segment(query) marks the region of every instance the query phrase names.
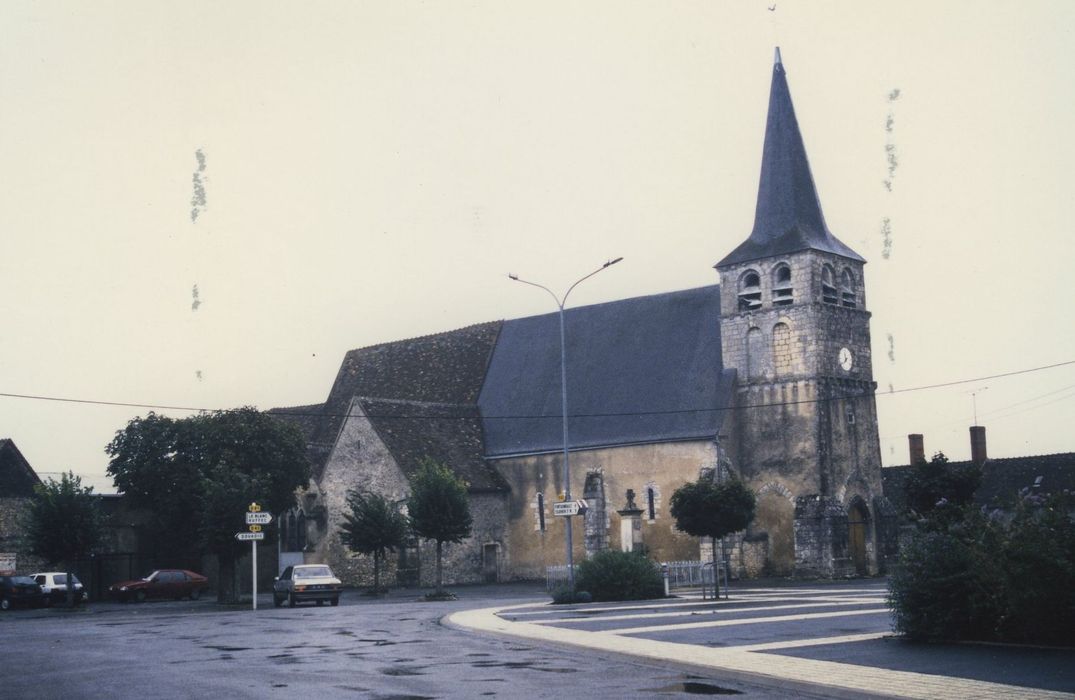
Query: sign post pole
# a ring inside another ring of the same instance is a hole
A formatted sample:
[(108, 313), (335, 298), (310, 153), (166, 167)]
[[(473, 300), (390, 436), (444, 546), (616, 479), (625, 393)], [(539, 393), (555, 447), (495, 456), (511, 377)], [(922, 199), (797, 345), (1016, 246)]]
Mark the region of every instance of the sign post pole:
[(268, 524), (271, 520), (271, 514), (261, 512), (261, 506), (256, 502), (249, 504), (248, 511), (245, 515), (245, 519), (249, 532), (236, 534), (236, 538), (241, 541), (251, 540), (252, 552), (252, 609), (257, 611), (257, 541), (264, 539), (262, 525)]
[(257, 540), (251, 540), (252, 554), (252, 609), (256, 611), (257, 609)]

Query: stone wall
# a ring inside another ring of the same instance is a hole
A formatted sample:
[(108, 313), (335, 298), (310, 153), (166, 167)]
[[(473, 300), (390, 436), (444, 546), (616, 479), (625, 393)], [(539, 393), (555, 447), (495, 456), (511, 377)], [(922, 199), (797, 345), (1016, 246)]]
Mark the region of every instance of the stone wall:
[(17, 573), (26, 574), (42, 570), (45, 566), (46, 562), (28, 553), (24, 539), (23, 523), (30, 503), (30, 498), (20, 498), (0, 497), (0, 552), (16, 554)]
[[(665, 561), (695, 559), (699, 556), (699, 540), (677, 530), (668, 509), (668, 500), (677, 487), (697, 479), (702, 468), (713, 468), (717, 461), (716, 443), (710, 440), (610, 448), (575, 452), (570, 455), (572, 499), (584, 497), (586, 480), (590, 476), (591, 490), (596, 482), (592, 475), (600, 473), (605, 503), (605, 517), (575, 517), (573, 524), (573, 557), (577, 563), (588, 555), (587, 543), (603, 542), (617, 550), (620, 546), (620, 517), (616, 511), (624, 507), (627, 488), (635, 491), (637, 507), (642, 509), (642, 538), (645, 551), (652, 558)], [(512, 489), (507, 505), (508, 530), (506, 538), (510, 541), (510, 556), (505, 559), (505, 579), (542, 579), (547, 566), (562, 565), (565, 560), (565, 518), (553, 516), (553, 508), (562, 490), (562, 453), (497, 460), (496, 466)], [(543, 497), (545, 530), (540, 529), (536, 508), (539, 492)], [(649, 495), (653, 493), (651, 518)]]

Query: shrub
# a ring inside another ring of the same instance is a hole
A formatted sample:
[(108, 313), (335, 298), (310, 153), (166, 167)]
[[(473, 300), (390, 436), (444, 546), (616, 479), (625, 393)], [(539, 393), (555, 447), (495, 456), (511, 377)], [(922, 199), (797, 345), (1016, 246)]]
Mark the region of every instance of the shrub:
[(935, 509), (929, 518), (923, 520), (909, 543), (901, 552), (899, 564), (889, 583), (889, 603), (894, 612), (895, 630), (917, 640), (963, 639), (1048, 644), (1075, 645), (1075, 523), (1070, 516), (1072, 497), (1065, 493), (1049, 497), (1023, 492), (1011, 511), (980, 509), (957, 509), (948, 505)]
[(663, 582), (659, 568), (655, 563), (638, 554), (609, 550), (598, 553), (579, 565), (576, 577), (576, 590), (589, 592), (593, 601), (619, 601), (657, 598), (663, 596)]
[(592, 597), (590, 593), (586, 591), (576, 591), (569, 586), (564, 585), (555, 589), (550, 593), (553, 604), (557, 604), (588, 603), (592, 601)]

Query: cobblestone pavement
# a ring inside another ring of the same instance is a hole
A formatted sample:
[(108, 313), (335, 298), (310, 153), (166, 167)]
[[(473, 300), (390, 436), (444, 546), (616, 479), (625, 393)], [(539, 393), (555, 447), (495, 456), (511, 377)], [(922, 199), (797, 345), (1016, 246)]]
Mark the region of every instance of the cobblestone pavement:
[(512, 637), (614, 654), (757, 682), (764, 682), (792, 693), (807, 692), (846, 697), (876, 696), (910, 698), (1074, 698), (1075, 692), (1075, 650), (1038, 649), (979, 645), (918, 645), (893, 637), (883, 581), (869, 581), (860, 583), (785, 587), (746, 587), (733, 589), (730, 599), (705, 600), (695, 595), (640, 603), (560, 606), (529, 604), (456, 612), (448, 617), (448, 624)]

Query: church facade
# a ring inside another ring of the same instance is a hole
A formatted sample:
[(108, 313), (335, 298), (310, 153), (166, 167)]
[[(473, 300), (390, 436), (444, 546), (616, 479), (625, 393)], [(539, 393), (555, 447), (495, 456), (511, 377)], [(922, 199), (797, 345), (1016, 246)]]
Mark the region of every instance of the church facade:
[[(702, 543), (676, 529), (667, 504), (675, 489), (692, 480), (737, 475), (758, 495), (755, 523), (726, 542), (730, 566), (741, 575), (866, 575), (882, 571), (895, 550), (895, 518), (883, 496), (863, 258), (837, 239), (825, 224), (778, 51), (773, 72), (755, 224), (748, 238), (716, 264), (720, 284), (570, 309), (565, 314), (571, 496), (587, 500), (587, 513), (573, 519), (575, 561), (604, 548), (639, 548), (660, 561), (699, 559)], [(448, 547), (446, 577), (457, 582), (544, 577), (546, 567), (565, 563), (564, 518), (553, 515), (553, 506), (564, 492), (559, 318), (551, 314), (487, 324), (349, 351), (325, 403), (275, 411), (304, 429), (315, 472), (310, 486), (283, 520), (286, 558), (327, 562), (353, 583), (367, 580), (369, 562), (348, 553), (338, 537), (349, 490), (375, 490), (403, 504), (411, 477), (426, 457), (446, 464), (468, 483), (476, 526), (468, 541)], [(429, 581), (432, 560), (423, 543), (415, 542), (393, 562), (398, 583)], [(627, 509), (628, 489), (636, 501)]]

